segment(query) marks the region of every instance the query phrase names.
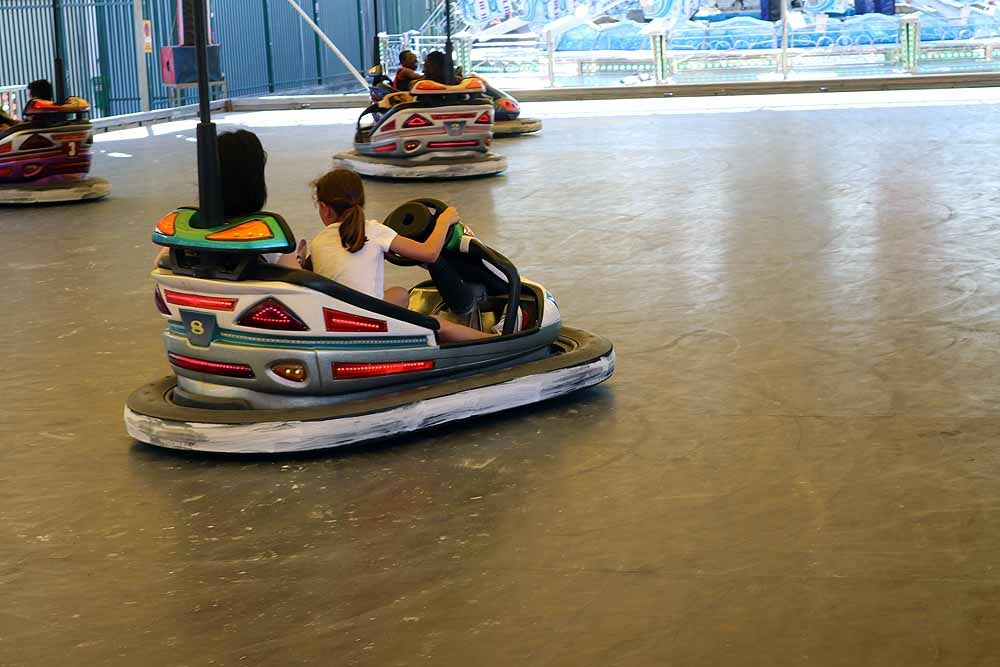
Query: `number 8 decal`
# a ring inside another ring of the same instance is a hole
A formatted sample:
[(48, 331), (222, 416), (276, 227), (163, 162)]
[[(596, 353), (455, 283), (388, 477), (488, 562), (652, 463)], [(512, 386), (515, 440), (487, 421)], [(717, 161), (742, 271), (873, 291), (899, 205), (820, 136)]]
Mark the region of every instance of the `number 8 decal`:
[(203, 323), (198, 320), (192, 320), (190, 323), (190, 328), (191, 332), (197, 335), (201, 335), (205, 332)]

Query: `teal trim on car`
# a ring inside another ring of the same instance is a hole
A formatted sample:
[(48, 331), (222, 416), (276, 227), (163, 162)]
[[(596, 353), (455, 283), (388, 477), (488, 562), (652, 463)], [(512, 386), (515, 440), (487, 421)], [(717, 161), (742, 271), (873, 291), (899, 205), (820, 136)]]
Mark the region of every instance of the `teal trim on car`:
[[(345, 337), (313, 338), (292, 337), (252, 333), (226, 329), (217, 329), (212, 341), (251, 347), (260, 347), (292, 349), (328, 350), (377, 349), (391, 349), (428, 346), (427, 337), (421, 336)], [(189, 333), (182, 322), (170, 321), (168, 325), (168, 333), (187, 338)]]
[[(191, 224), (197, 219), (198, 210), (194, 208), (182, 207), (173, 211), (162, 219), (154, 230), (152, 237), (153, 243), (170, 248), (242, 253), (286, 253), (295, 250), (295, 239), (287, 224), (279, 215), (265, 212), (258, 212), (242, 218), (229, 220), (223, 225), (205, 229), (195, 227)], [(247, 223), (257, 223), (252, 230), (260, 234), (265, 231), (268, 236), (241, 240), (221, 240), (208, 238), (214, 235), (225, 233)], [(169, 233), (172, 224), (173, 234)]]

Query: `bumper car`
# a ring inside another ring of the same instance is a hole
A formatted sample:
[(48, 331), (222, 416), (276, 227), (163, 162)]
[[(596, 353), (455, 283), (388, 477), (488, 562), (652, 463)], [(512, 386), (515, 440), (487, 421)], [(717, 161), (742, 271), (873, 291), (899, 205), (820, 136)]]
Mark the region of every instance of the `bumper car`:
[(542, 129), (542, 120), (533, 118), (525, 118), (520, 116), (521, 111), (518, 101), (511, 95), (494, 87), (484, 80), (480, 79), (484, 84), (487, 94), (494, 104), (494, 125), (493, 132), (495, 137), (509, 137), (538, 132)]
[(55, 203), (99, 199), (110, 194), (110, 183), (105, 179), (89, 177), (93, 129), (86, 115), (90, 107), (84, 99), (70, 97), (62, 104), (33, 99), (25, 109), (26, 121), (12, 126), (0, 133), (0, 204), (32, 204)]
[[(161, 447), (223, 453), (280, 453), (319, 449), (383, 439), (436, 425), (523, 406), (600, 383), (613, 374), (615, 358), (612, 343), (595, 334), (563, 326), (556, 301), (542, 285), (521, 278), (512, 262), (455, 224), (438, 261), (427, 267), (431, 278), (410, 289), (411, 311), (355, 291), (304, 269), (289, 269), (261, 261), (260, 254), (292, 250), (296, 239), (279, 215), (262, 213), (216, 227), (194, 228), (197, 209), (181, 208), (162, 219), (153, 234), (154, 242), (169, 248), (169, 255), (154, 272), (155, 302), (167, 325), (162, 338), (174, 374), (136, 390), (127, 400), (125, 418), (128, 433), (137, 440)], [(418, 240), (426, 238), (445, 205), (434, 200), (415, 200), (397, 208), (385, 222), (399, 233)], [(486, 330), (501, 330), (501, 335), (465, 343), (439, 343), (434, 332), (440, 326), (432, 314)], [(390, 261), (406, 265), (409, 260), (389, 256)]]
[[(506, 170), (506, 159), (491, 152), (493, 121), (493, 108), (485, 94), (485, 85), (476, 78), (468, 78), (455, 85), (446, 85), (427, 80), (416, 81), (409, 92), (380, 90), (378, 101), (368, 107), (358, 119), (353, 150), (334, 155), (335, 166), (349, 168), (364, 176), (399, 179), (458, 178), (496, 174)], [(373, 100), (377, 91), (373, 86)]]

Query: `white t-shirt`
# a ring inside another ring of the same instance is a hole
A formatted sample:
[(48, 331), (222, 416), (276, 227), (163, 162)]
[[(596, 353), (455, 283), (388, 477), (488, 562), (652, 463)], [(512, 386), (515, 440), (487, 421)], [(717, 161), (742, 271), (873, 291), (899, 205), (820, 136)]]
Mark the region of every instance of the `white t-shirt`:
[(328, 226), (315, 237), (309, 246), (313, 264), (313, 271), (337, 282), (380, 299), (384, 297), (384, 254), (389, 251), (391, 243), (397, 235), (395, 231), (375, 220), (367, 220), (365, 226), (366, 244), (354, 254), (344, 248), (339, 233), (340, 222)]

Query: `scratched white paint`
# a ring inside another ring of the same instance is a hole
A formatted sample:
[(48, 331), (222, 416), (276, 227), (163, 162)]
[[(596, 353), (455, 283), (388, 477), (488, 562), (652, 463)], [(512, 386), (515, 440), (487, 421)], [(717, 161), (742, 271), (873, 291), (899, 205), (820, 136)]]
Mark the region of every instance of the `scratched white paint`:
[(610, 377), (614, 370), (615, 358), (613, 352), (588, 364), (528, 376), (502, 383), (426, 400), (383, 412), (323, 421), (293, 421), (240, 425), (167, 421), (142, 415), (125, 408), (125, 420), (128, 433), (136, 440), (168, 448), (225, 453), (284, 453), (329, 448), (389, 437), (475, 416), (488, 414), (552, 398), (597, 384)]
[(101, 178), (89, 178), (57, 185), (47, 186), (0, 187), (0, 204), (35, 204), (77, 201), (102, 198), (110, 194), (111, 185), (108, 180)]
[(413, 159), (402, 165), (399, 161), (389, 162), (366, 156), (360, 155), (354, 151), (346, 151), (334, 155), (334, 166), (351, 169), (361, 175), (382, 178), (408, 179), (449, 178), (463, 178), (495, 174), (507, 169), (507, 161), (505, 157), (492, 153), (487, 153), (479, 157), (465, 161), (457, 161), (453, 158), (441, 158), (434, 160)]

